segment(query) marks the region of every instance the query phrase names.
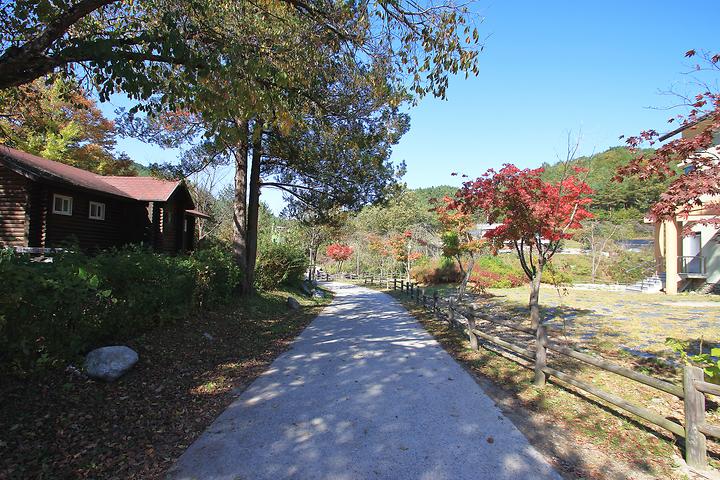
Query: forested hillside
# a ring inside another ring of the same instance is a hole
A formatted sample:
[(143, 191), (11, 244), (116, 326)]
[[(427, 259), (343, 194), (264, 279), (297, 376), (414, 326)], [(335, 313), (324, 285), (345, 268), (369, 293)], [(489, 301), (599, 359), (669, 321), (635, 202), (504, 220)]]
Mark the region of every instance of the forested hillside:
[[(636, 154), (624, 147), (613, 147), (601, 153), (588, 157), (580, 157), (571, 162), (571, 166), (578, 166), (588, 169), (586, 181), (594, 191), (592, 209), (595, 213), (621, 212), (630, 217), (644, 215), (653, 203), (658, 199), (660, 194), (665, 190), (669, 182), (662, 182), (654, 178), (649, 180), (642, 181), (634, 178), (626, 178), (621, 182), (613, 181), (619, 166), (627, 165)], [(545, 169), (544, 180), (555, 181), (562, 177), (566, 166), (564, 162), (553, 164), (543, 163)], [(652, 151), (645, 149), (643, 153)]]

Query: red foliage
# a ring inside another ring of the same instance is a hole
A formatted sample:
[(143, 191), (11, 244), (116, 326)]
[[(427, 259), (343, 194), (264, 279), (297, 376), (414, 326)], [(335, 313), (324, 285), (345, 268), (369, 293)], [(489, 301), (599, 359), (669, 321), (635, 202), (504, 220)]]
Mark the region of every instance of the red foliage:
[(343, 244), (337, 243), (329, 244), (326, 250), (326, 255), (330, 258), (338, 262), (342, 262), (348, 259), (353, 254), (353, 250), (350, 246)]
[(523, 276), (509, 273), (507, 274), (503, 274), (476, 267), (473, 270), (470, 280), (472, 287), (484, 293), (487, 288), (511, 288), (521, 286), (527, 283), (527, 279)]
[[(703, 87), (703, 91), (688, 99), (686, 106), (690, 109), (687, 116), (680, 115), (669, 119), (668, 124), (679, 120), (680, 128), (685, 128), (688, 135), (683, 138), (677, 138), (659, 147), (652, 153), (639, 155), (626, 166), (619, 169), (615, 180), (622, 181), (624, 176), (635, 176), (641, 179), (676, 177), (671, 183), (656, 205), (651, 209), (650, 216), (654, 219), (672, 219), (677, 215), (686, 216), (703, 203), (702, 197), (720, 195), (720, 153), (714, 146), (714, 137), (720, 130), (720, 93)], [(660, 134), (654, 130), (648, 130), (625, 140), (633, 150), (645, 145), (652, 147), (659, 141)], [(703, 65), (697, 64), (695, 69), (713, 72), (720, 72), (720, 54), (701, 53)], [(714, 217), (702, 223), (718, 223), (718, 215), (711, 213)], [(676, 176), (675, 169), (679, 165), (685, 170), (685, 174)], [(689, 50), (685, 56), (692, 57), (699, 55), (695, 50)]]
[[(549, 183), (542, 180), (541, 176), (543, 169), (519, 169), (513, 165), (506, 164), (500, 171), (489, 170), (482, 176), (473, 181), (465, 182), (447, 208), (465, 213), (482, 213), (490, 223), (500, 223), (500, 225), (486, 232), (485, 236), (491, 243), (495, 251), (510, 244), (517, 250), (524, 272), (531, 279), (535, 278), (538, 266), (542, 268), (555, 253), (561, 240), (572, 237), (572, 230), (580, 228), (582, 220), (593, 217), (587, 209), (592, 191), (585, 182), (573, 175), (567, 176), (557, 183)], [(584, 170), (575, 168), (576, 175)]]
[(412, 232), (408, 230), (400, 234), (395, 235), (388, 240), (388, 248), (389, 250), (397, 261), (405, 263), (408, 261), (410, 242), (412, 238)]
[(586, 208), (592, 200), (588, 196), (593, 192), (585, 182), (572, 175), (555, 184), (541, 180), (542, 168), (521, 170), (513, 165), (506, 164), (499, 172), (491, 170), (475, 180), (464, 183), (455, 202), (456, 208), (463, 210), (479, 210), (486, 214), (490, 223), (501, 222), (500, 226), (486, 232), (485, 237), (493, 241), (497, 249), (509, 242), (522, 242), (527, 246), (536, 245), (543, 240), (553, 242), (572, 237), (571, 230), (579, 228), (582, 220), (593, 217)]

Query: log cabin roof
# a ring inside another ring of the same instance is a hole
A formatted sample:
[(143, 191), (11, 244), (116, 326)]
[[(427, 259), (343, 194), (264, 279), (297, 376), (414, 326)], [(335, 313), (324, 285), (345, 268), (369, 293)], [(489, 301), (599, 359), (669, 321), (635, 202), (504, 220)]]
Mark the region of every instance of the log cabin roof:
[(102, 177), (105, 182), (121, 191), (128, 196), (137, 200), (146, 201), (167, 201), (170, 197), (180, 185), (181, 181), (171, 181), (150, 177), (109, 176)]
[(47, 159), (2, 145), (0, 145), (0, 160), (18, 173), (35, 180), (44, 180), (64, 184), (95, 191), (115, 196), (141, 201), (167, 201), (183, 181), (166, 180), (150, 177), (103, 176), (65, 164)]

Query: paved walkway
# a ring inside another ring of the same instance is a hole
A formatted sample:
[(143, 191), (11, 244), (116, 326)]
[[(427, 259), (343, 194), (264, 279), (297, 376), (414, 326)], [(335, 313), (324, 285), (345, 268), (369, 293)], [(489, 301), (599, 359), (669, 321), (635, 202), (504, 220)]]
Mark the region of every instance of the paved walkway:
[(500, 411), (465, 370), (454, 361), (426, 331), (390, 296), (357, 286), (332, 283), (327, 285), (337, 293), (334, 302), (308, 326), (289, 350), (278, 358), (208, 429), (180, 458), (169, 474), (169, 479), (456, 479), (560, 479), (558, 475)]

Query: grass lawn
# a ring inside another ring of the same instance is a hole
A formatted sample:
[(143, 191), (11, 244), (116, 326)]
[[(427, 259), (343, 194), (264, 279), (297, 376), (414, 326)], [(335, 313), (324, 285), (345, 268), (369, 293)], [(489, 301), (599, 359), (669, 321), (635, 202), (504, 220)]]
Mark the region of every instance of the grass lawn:
[[(689, 340), (696, 352), (702, 343), (704, 353), (720, 343), (720, 303), (718, 296), (693, 294), (679, 295), (674, 297), (663, 294), (653, 294), (580, 290), (569, 289), (558, 292), (555, 288), (544, 286), (541, 291), (540, 300), (543, 316), (553, 330), (553, 334), (577, 345), (605, 351), (610, 350), (626, 352), (644, 358), (675, 359), (675, 355), (664, 343), (667, 337)], [(528, 287), (510, 289), (490, 289), (491, 297), (478, 301), (490, 313), (496, 317), (517, 321), (527, 320)]]
[[(203, 313), (171, 327), (160, 329), (124, 343), (139, 352), (140, 361), (128, 374), (114, 383), (95, 382), (71, 371), (55, 370), (42, 372), (26, 378), (7, 377), (0, 380), (0, 478), (161, 478), (174, 461), (205, 429), (228, 404), (279, 355), (329, 300), (309, 300), (297, 292), (280, 291), (262, 294), (219, 312)], [(285, 299), (292, 294), (305, 307), (299, 311), (288, 310)]]

